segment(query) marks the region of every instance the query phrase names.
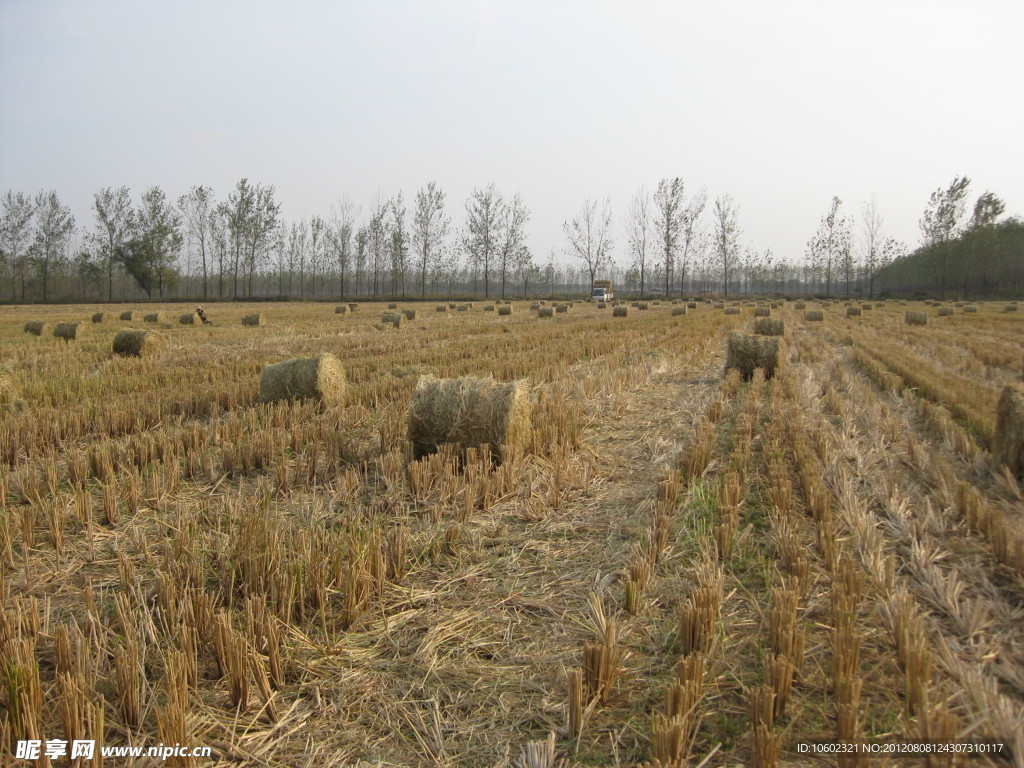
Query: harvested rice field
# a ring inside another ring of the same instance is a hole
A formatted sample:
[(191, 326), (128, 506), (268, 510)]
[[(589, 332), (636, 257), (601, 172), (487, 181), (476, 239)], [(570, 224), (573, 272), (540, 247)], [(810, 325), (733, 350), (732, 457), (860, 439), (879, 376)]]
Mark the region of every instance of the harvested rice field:
[[(514, 301), (514, 311), (435, 311), (434, 303), (363, 304), (340, 314), (329, 304), (261, 303), (254, 323), (251, 303), (208, 307), (212, 325), (180, 322), (181, 305), (0, 307), (0, 740), (7, 746), (26, 739), (95, 739), (104, 745), (209, 745), (212, 757), (170, 757), (166, 765), (325, 766), (523, 766), (1024, 765), (1024, 509), (1021, 399), (1002, 395), (1024, 377), (1024, 315), (990, 302), (948, 315), (920, 302), (879, 304), (852, 315), (841, 302), (771, 309), (783, 333), (731, 345), (738, 368), (725, 372), (730, 333), (754, 334), (755, 305), (698, 302), (680, 315), (665, 301), (625, 315), (580, 302), (555, 313)], [(907, 744), (912, 740), (993, 739), (1006, 744), (1003, 756), (814, 754), (798, 748), (814, 739)], [(164, 765), (151, 758), (107, 758), (108, 765)], [(269, 379), (261, 401), (263, 368), (298, 360)], [(75, 334), (54, 337), (59, 323), (80, 323)], [(907, 324), (908, 310), (927, 314), (925, 325)], [(411, 406), (418, 425), (415, 449), (409, 433)], [(25, 765), (5, 746), (0, 761)]]

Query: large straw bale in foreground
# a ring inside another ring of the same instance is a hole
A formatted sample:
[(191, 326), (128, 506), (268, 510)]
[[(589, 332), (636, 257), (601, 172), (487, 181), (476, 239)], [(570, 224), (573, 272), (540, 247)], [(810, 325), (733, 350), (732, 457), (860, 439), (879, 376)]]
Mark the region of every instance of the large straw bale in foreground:
[(64, 339), (66, 342), (80, 338), (87, 330), (90, 326), (82, 322), (62, 322), (55, 325), (53, 333), (54, 337)]
[(687, 308), (683, 306), (676, 306), (671, 311), (671, 315), (676, 316), (687, 315)]
[(442, 444), (455, 444), (461, 449), (487, 444), (496, 451), (503, 451), (513, 447), (525, 449), (530, 443), (532, 427), (530, 402), (526, 382), (501, 383), (489, 378), (466, 377), (454, 379), (440, 379), (427, 374), (419, 379), (411, 400), (408, 413), (408, 432), (415, 458), (432, 453)]
[(400, 328), (405, 318), (403, 314), (396, 312), (386, 312), (382, 314), (381, 322), (386, 325), (390, 324), (396, 328)]
[(687, 309), (697, 309), (697, 302), (692, 301), (687, 303)]
[(510, 304), (504, 304), (498, 307), (498, 316), (508, 316), (512, 314), (513, 310), (513, 306)]
[(860, 306), (846, 306), (846, 316), (850, 317), (853, 316), (862, 316), (862, 310)]
[(750, 335), (734, 332), (729, 334), (727, 354), (726, 371), (733, 368), (739, 369), (744, 379), (751, 379), (756, 368), (763, 368), (767, 378), (772, 376), (778, 363), (779, 353), (779, 340), (773, 337)]
[(613, 317), (627, 317), (629, 308), (623, 304), (613, 308)]
[(928, 317), (925, 312), (907, 311), (905, 315), (905, 323), (909, 325), (927, 325)]
[(760, 317), (755, 320), (754, 325), (754, 330), (755, 334), (766, 336), (782, 336), (784, 333), (784, 320), (767, 317)]
[(559, 304), (555, 306), (556, 313), (568, 313), (569, 308), (569, 304)]
[(113, 344), (113, 352), (118, 355), (144, 357), (155, 353), (165, 347), (165, 339), (159, 333), (152, 331), (130, 329), (119, 332), (115, 337)]
[(23, 331), (38, 336), (40, 336), (48, 333), (52, 327), (50, 323), (43, 321), (29, 321), (24, 324)]
[(549, 318), (553, 317), (554, 313), (554, 307), (548, 306), (541, 306), (538, 310), (538, 318)]
[(194, 325), (197, 317), (195, 311), (181, 314), (179, 318), (179, 323), (183, 325)]
[(805, 310), (804, 315), (806, 321), (823, 321), (823, 310)]
[(340, 361), (332, 354), (326, 353), (314, 358), (297, 358), (265, 366), (260, 376), (260, 401), (265, 402), (296, 399), (315, 399), (327, 405), (339, 404), (344, 400), (347, 384), (345, 371)]
[(97, 312), (93, 314), (91, 319), (93, 323), (100, 323), (104, 322), (105, 312)]
[(1007, 466), (1014, 476), (1024, 475), (1024, 387), (1016, 384), (1005, 387), (997, 407), (996, 427), (993, 442), (993, 458), (997, 468), (1002, 465)]
[(415, 320), (417, 315), (417, 309), (403, 309), (402, 313), (406, 320), (411, 321)]

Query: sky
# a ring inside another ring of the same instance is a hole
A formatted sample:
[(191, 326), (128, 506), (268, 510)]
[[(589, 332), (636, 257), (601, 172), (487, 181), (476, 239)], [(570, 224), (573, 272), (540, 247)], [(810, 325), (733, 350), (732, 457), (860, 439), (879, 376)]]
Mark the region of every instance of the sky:
[[(572, 2), (568, 0), (291, 2), (208, 0), (0, 0), (0, 192), (55, 189), (83, 226), (92, 227), (92, 195), (102, 187), (127, 185), (135, 197), (157, 184), (174, 200), (195, 184), (209, 185), (222, 200), (241, 178), (275, 187), (286, 220), (323, 216), (344, 196), (366, 211), (375, 196), (403, 193), (409, 208), (417, 190), (434, 180), (445, 192), (453, 227), (461, 226), (469, 193), (492, 182), (506, 198), (518, 192), (531, 211), (527, 241), (540, 261), (567, 248), (562, 224), (577, 214), (585, 198), (612, 199), (616, 262), (629, 262), (623, 221), (629, 200), (641, 185), (652, 191), (660, 178), (681, 177), (687, 194), (730, 195), (739, 209), (741, 244), (799, 260), (834, 195), (853, 220), (874, 195), (887, 233), (914, 247), (920, 242), (918, 221), (932, 191), (962, 174), (971, 178), (971, 201), (988, 189), (1003, 197), (1009, 214), (1024, 214), (1024, 105), (1019, 30), (1024, 24), (1023, 2), (863, 1)], [(710, 202), (702, 220), (711, 227)]]

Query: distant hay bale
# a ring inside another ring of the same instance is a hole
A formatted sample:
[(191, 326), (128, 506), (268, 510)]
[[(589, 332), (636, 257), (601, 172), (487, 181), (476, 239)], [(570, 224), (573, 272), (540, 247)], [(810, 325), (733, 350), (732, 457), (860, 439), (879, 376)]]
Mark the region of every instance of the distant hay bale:
[(24, 324), (23, 331), (33, 335), (40, 336), (44, 334), (48, 334), (52, 327), (50, 323), (42, 321), (29, 321)]
[(396, 310), (398, 307), (397, 303), (390, 303), (386, 307), (390, 310)]
[(909, 325), (917, 325), (922, 326), (927, 324), (928, 318), (927, 314), (923, 312), (911, 311), (907, 311), (905, 315), (905, 323)]
[(1004, 388), (997, 407), (996, 426), (993, 441), (993, 459), (997, 467), (1005, 465), (1014, 476), (1021, 476), (1024, 472), (1024, 388), (1017, 383)]
[(637, 301), (635, 301), (631, 303), (630, 306), (634, 308), (638, 308), (639, 306), (639, 302)]
[(690, 309), (697, 309), (697, 303), (692, 301), (687, 303), (687, 308)]
[(389, 324), (396, 328), (400, 328), (405, 318), (403, 314), (396, 312), (386, 312), (382, 314), (381, 320), (382, 324), (388, 325)]
[(120, 314), (119, 319), (122, 321), (134, 321), (136, 318), (136, 313), (133, 311), (125, 311)]
[(54, 328), (53, 333), (54, 337), (63, 339), (67, 342), (80, 338), (87, 330), (90, 326), (82, 322), (60, 322)]
[(717, 302), (712, 305), (716, 309), (725, 309), (725, 303), (723, 302)]
[(613, 307), (613, 317), (628, 317), (628, 308), (625, 304)]
[(1015, 303), (1011, 303), (1004, 306), (1003, 312), (1014, 312), (1018, 311), (1018, 307)]
[(754, 317), (760, 318), (763, 317), (770, 317), (771, 313), (770, 308), (758, 306), (754, 311)]
[(348, 305), (349, 311), (354, 312), (358, 310), (358, 304), (356, 303), (349, 303)]
[(97, 312), (93, 314), (91, 319), (92, 323), (104, 323), (105, 312)]
[(470, 308), (470, 304), (462, 304), (457, 307), (457, 311), (462, 312), (468, 312)]
[(130, 329), (119, 332), (115, 337), (113, 344), (113, 353), (124, 356), (146, 357), (153, 354), (164, 348), (165, 340), (159, 333), (152, 331)]
[(962, 301), (956, 301), (958, 302), (954, 302), (954, 307), (963, 307), (966, 303)]
[(978, 313), (978, 305), (966, 305), (963, 309), (963, 313)]
[(951, 307), (940, 307), (938, 311), (938, 316), (942, 317), (947, 316), (952, 316), (954, 313), (954, 309)]
[(448, 306), (448, 308), (453, 310), (457, 308), (457, 305), (454, 303), (449, 303)]
[(886, 306), (886, 302), (876, 302), (874, 306), (876, 307), (874, 308), (882, 308)]
[(411, 321), (415, 320), (417, 315), (417, 310), (413, 309), (406, 309), (401, 311), (406, 320)]
[(778, 364), (779, 354), (779, 340), (774, 337), (749, 335), (733, 332), (728, 336), (726, 371), (735, 368), (740, 371), (743, 379), (750, 380), (756, 368), (763, 368), (766, 377), (772, 377)]
[(847, 306), (846, 309), (846, 316), (861, 316), (862, 312), (861, 307)]
[(149, 313), (145, 314), (144, 318), (143, 318), (145, 322), (154, 323), (158, 323), (163, 322), (166, 318), (165, 313), (157, 311), (159, 312)]
[(181, 314), (179, 318), (179, 324), (186, 325), (194, 325), (196, 321), (197, 317), (195, 311)]
[(12, 381), (4, 374), (0, 372), (0, 405), (13, 405), (18, 399), (18, 392)]
[(780, 319), (762, 317), (755, 320), (754, 325), (754, 330), (755, 334), (767, 336), (782, 336), (784, 333), (784, 322)]
[(346, 305), (339, 305), (335, 307), (334, 314), (345, 314), (349, 311), (349, 307)]
[(671, 315), (676, 316), (686, 315), (687, 311), (686, 307), (680, 306), (672, 308)]
[(522, 381), (502, 383), (489, 378), (473, 378), (441, 379), (427, 375), (420, 378), (413, 393), (408, 412), (408, 435), (416, 458), (435, 452), (440, 445), (452, 444), (462, 449), (487, 445), (503, 455), (511, 448), (526, 449), (530, 443), (532, 431), (531, 406), (526, 383)]
[(819, 321), (823, 321), (824, 314), (822, 310), (805, 310), (804, 315), (805, 321), (814, 322)]
[(867, 303), (863, 304), (862, 304), (860, 308), (864, 311), (869, 311), (873, 309), (872, 305)]
[(638, 302), (637, 309), (640, 310), (649, 310), (650, 304), (649, 302)]
[(509, 316), (513, 313), (513, 308), (511, 304), (504, 304), (498, 307), (498, 315), (503, 316)]
[(597, 308), (600, 309), (605, 309), (607, 306), (607, 302), (603, 301), (599, 301), (598, 303), (597, 301)]
[(447, 312), (448, 310), (448, 305), (444, 304), (438, 304), (440, 305), (436, 305), (436, 312)]
[(804, 302), (798, 302), (794, 304), (794, 309), (798, 310), (802, 310), (806, 309), (806, 303)]
[(243, 326), (259, 326), (263, 325), (262, 317), (260, 313), (254, 313), (243, 316), (241, 322)]
[(260, 375), (260, 401), (265, 403), (286, 400), (317, 400), (326, 405), (335, 405), (343, 402), (347, 385), (345, 370), (341, 362), (332, 354), (326, 353), (312, 358), (296, 358), (265, 366)]
[(532, 311), (536, 311), (540, 309), (542, 305), (538, 302), (534, 302), (530, 304), (530, 310)]
[(770, 306), (771, 309), (776, 309), (780, 307), (780, 302), (771, 302), (769, 306)]
[(569, 308), (569, 304), (558, 304), (555, 308), (557, 313), (568, 313)]
[(492, 312), (496, 309), (494, 305), (484, 305), (483, 310), (483, 311), (488, 312)]
[(740, 315), (741, 311), (740, 307), (733, 306), (731, 307), (725, 307), (725, 315)]
[(543, 306), (539, 308), (538, 313), (538, 318), (550, 318), (554, 316), (554, 307), (548, 306)]

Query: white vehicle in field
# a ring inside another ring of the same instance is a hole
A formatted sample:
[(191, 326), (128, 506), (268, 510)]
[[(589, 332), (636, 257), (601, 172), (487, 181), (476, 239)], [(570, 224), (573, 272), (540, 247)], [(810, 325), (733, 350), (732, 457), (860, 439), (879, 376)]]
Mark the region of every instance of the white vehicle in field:
[(612, 284), (611, 280), (595, 280), (591, 296), (591, 301), (598, 302), (605, 301), (609, 301), (613, 299)]

